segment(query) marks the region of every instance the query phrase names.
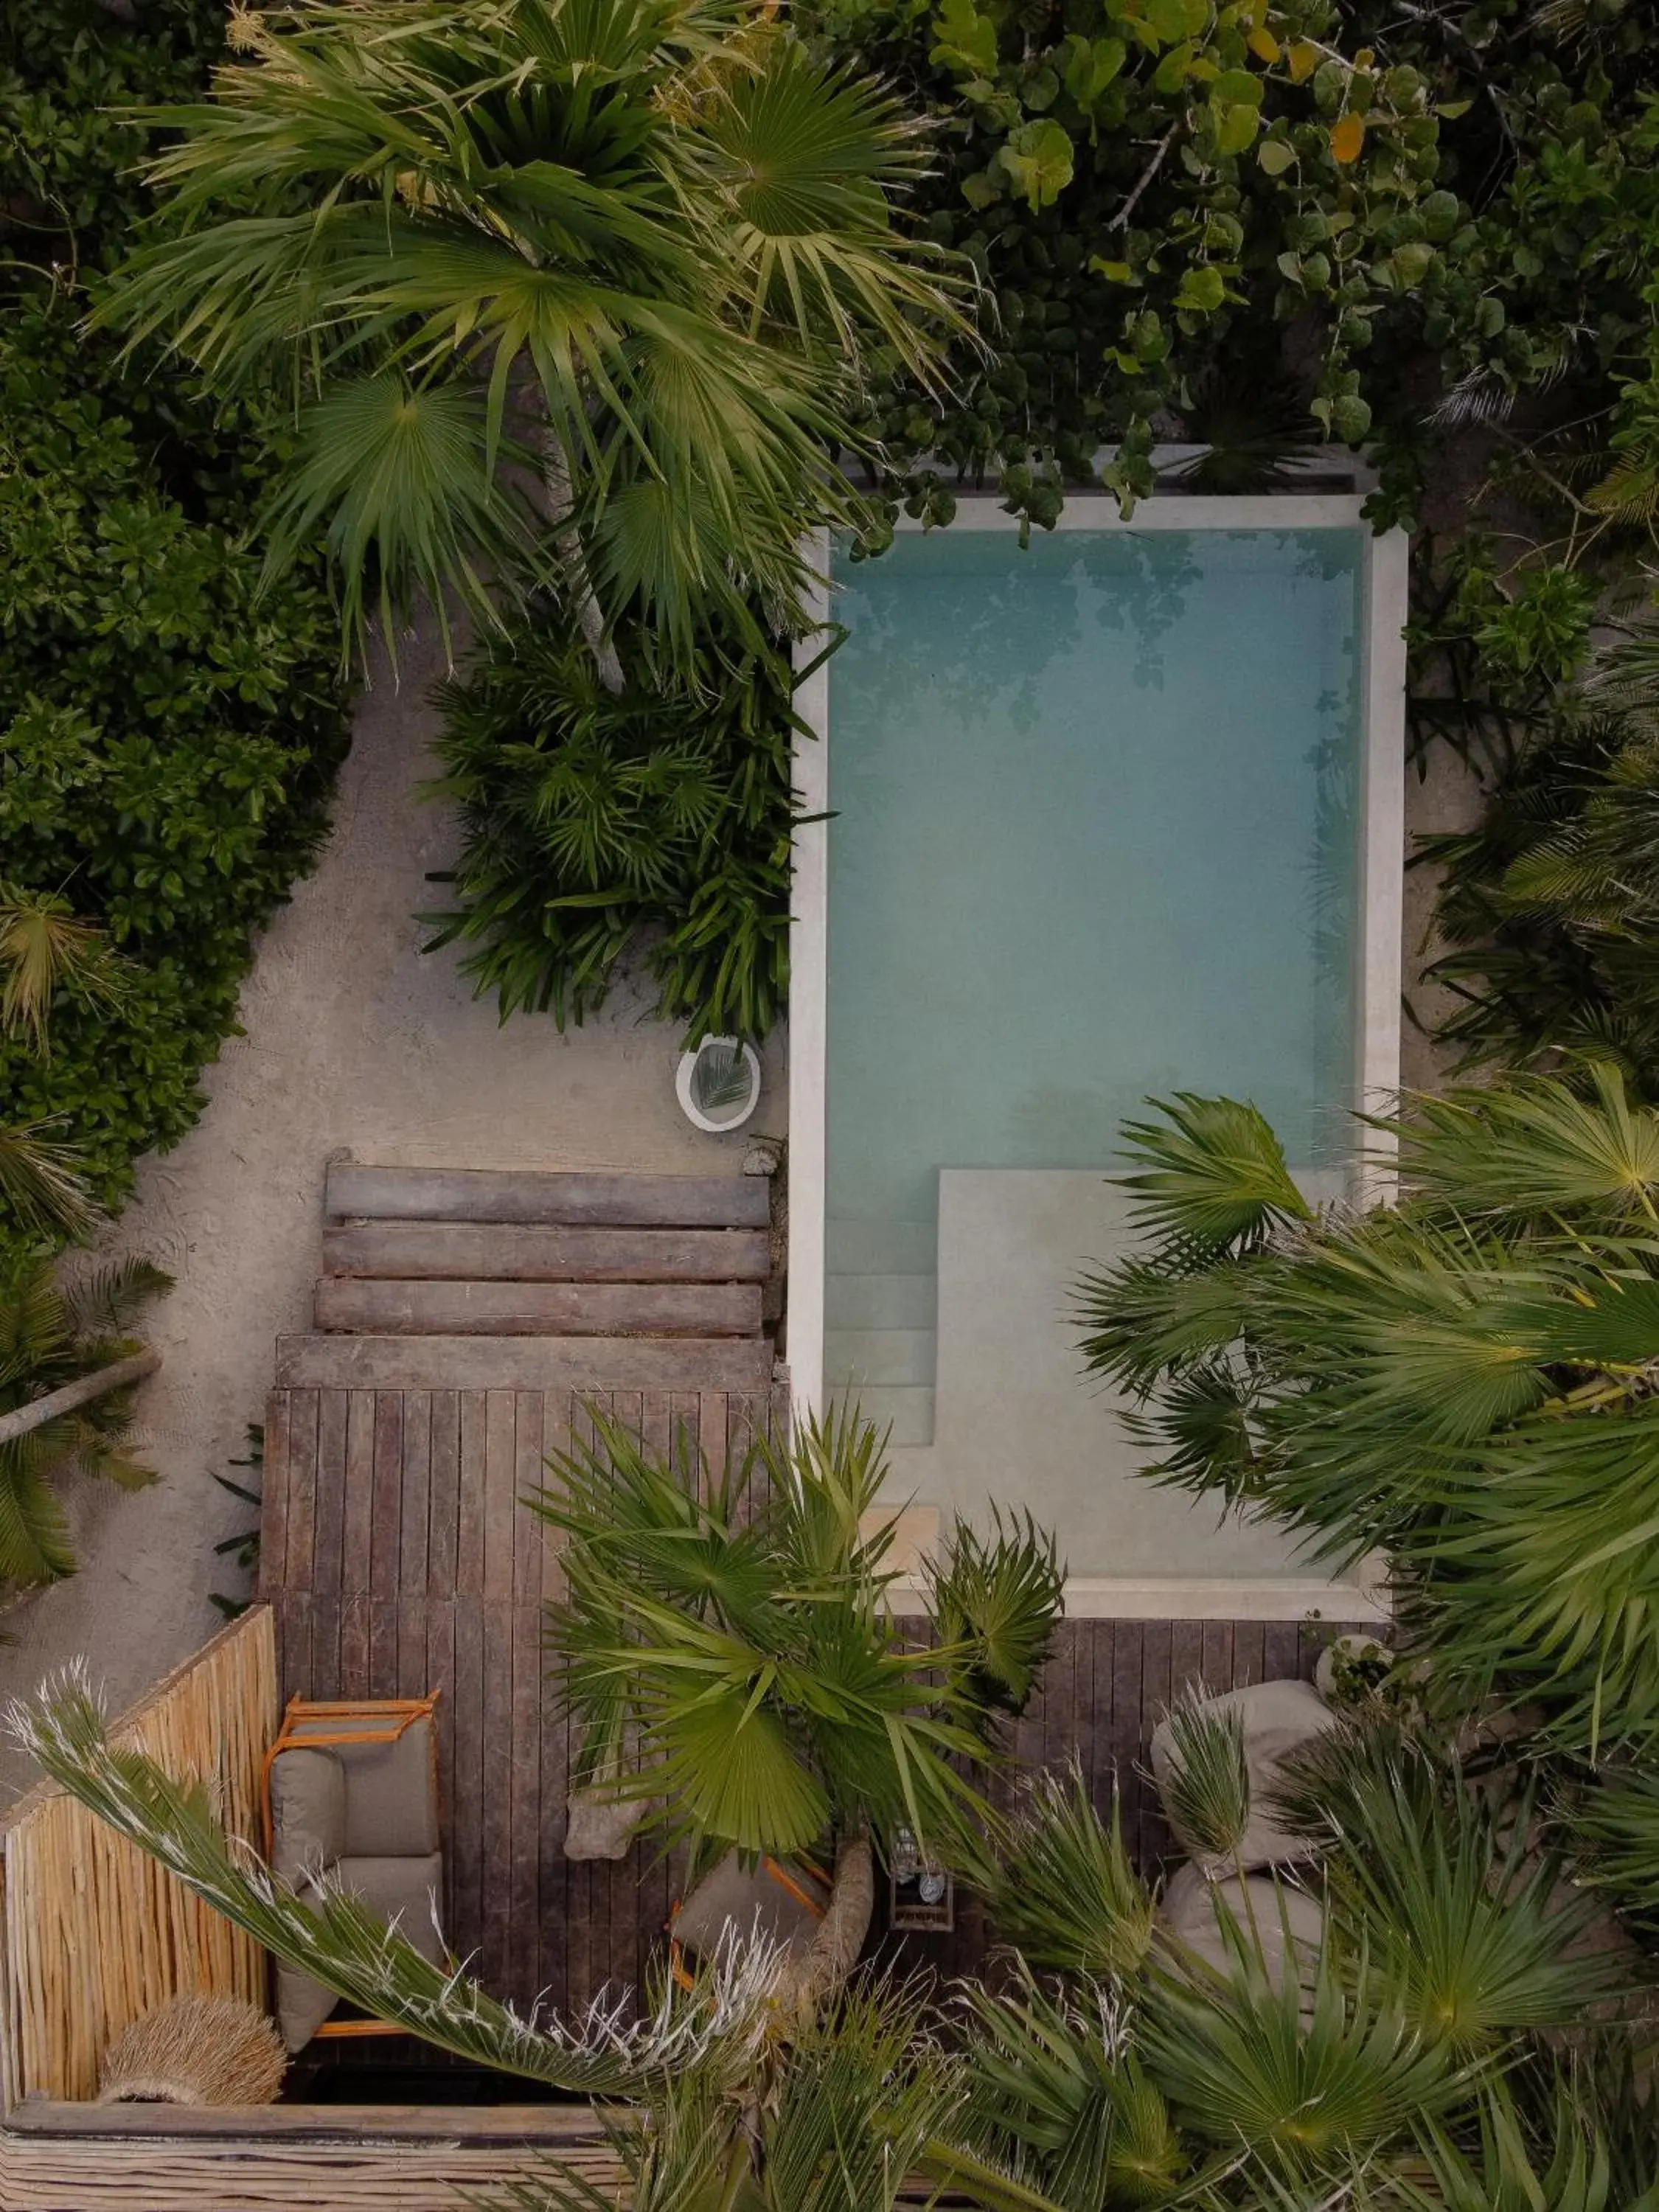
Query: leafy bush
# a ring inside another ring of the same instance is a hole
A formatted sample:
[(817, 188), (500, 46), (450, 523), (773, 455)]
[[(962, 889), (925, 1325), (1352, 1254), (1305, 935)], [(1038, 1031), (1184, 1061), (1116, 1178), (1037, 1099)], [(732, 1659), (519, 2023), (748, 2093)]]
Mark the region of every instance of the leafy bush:
[(791, 830), (792, 672), (781, 654), (744, 653), (726, 659), (705, 647), (688, 683), (663, 690), (627, 633), (619, 641), (628, 677), (620, 694), (606, 690), (584, 640), (538, 615), (489, 642), (466, 680), (443, 687), (444, 727), (437, 748), (445, 772), (432, 790), (459, 805), (465, 847), (453, 878), (461, 905), (441, 921), (434, 942), (472, 945), (463, 966), (508, 1012), (550, 1010), (562, 1026), (599, 1007), (624, 961), (642, 956), (658, 982), (659, 1014), (687, 1022), (692, 1041), (708, 1032), (763, 1036), (778, 1016), (787, 988)]
[(123, 988), (113, 1006), (68, 978), (55, 1000), (48, 1056), (21, 1035), (0, 1038), (0, 1122), (48, 1121), (82, 1150), (97, 1196), (116, 1205), (130, 1188), (135, 1155), (177, 1139), (200, 1111), (199, 1072), (232, 1029), (253, 937), (313, 854), (348, 729), (335, 671), (337, 629), (315, 564), (261, 599), (249, 520), (285, 455), (279, 409), (264, 401), (215, 414), (179, 380), (82, 332), (79, 320), (145, 203), (125, 172), (143, 137), (111, 108), (181, 94), (198, 86), (222, 40), (222, 9), (189, 0), (146, 9), (132, 25), (71, 0), (50, 10), (8, 9), (0, 76), (0, 247), (12, 259), (0, 331), (0, 878), (22, 893), (62, 893), (123, 957)]

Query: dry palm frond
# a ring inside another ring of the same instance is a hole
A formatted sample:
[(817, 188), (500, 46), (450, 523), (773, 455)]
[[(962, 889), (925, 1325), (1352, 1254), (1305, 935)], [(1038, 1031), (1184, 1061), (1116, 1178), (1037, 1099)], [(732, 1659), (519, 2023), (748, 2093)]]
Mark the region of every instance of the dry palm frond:
[(30, 890), (0, 883), (0, 1023), (8, 1034), (27, 1036), (37, 1053), (46, 1057), (50, 1049), (49, 1025), (52, 1006), (58, 991), (67, 985), (94, 1002), (107, 1006), (119, 999), (125, 979), (101, 927), (77, 918), (70, 902), (60, 894)]
[(97, 2103), (158, 2103), (219, 2106), (256, 2106), (276, 2101), (287, 2069), (287, 2055), (273, 2021), (264, 2014), (237, 1998), (196, 1996), (177, 1998), (153, 2009), (129, 2026), (106, 2050), (100, 2065)]
[(47, 1133), (58, 1127), (57, 1116), (0, 1128), (0, 1216), (9, 1212), (17, 1225), (27, 1231), (47, 1237), (76, 1238), (88, 1235), (101, 1217), (88, 1190), (77, 1149)]

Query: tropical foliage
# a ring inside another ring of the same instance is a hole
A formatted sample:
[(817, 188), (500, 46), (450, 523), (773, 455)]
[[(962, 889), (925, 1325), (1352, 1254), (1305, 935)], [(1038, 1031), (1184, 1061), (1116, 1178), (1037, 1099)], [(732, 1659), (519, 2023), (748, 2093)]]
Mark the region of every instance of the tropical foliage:
[[(1548, 645), (1530, 641), (1526, 671), (1516, 666), (1515, 605), (1503, 611), (1511, 628), (1482, 650), (1467, 635), (1468, 615), (1447, 603), (1449, 586), (1443, 582), (1438, 612), (1426, 611), (1419, 635), (1440, 672), (1436, 689), (1416, 701), (1419, 731), (1438, 730), (1474, 758), (1486, 777), (1487, 806), (1474, 830), (1424, 841), (1423, 857), (1443, 870), (1436, 922), (1450, 949), (1428, 970), (1458, 1001), (1441, 1032), (1472, 1063), (1565, 1066), (1589, 1055), (1613, 1061), (1644, 1099), (1659, 1097), (1659, 989), (1652, 949), (1659, 927), (1656, 791), (1659, 787), (1659, 676), (1649, 613), (1601, 609), (1606, 635), (1592, 650), (1585, 608), (1575, 629)], [(1467, 559), (1459, 564), (1465, 578), (1482, 570)]]
[(300, 396), (299, 448), (275, 512), (274, 562), (327, 535), (350, 638), (377, 608), (389, 633), (416, 591), (442, 612), (451, 593), (488, 625), (499, 592), (531, 582), (563, 591), (572, 613), (640, 614), (670, 659), (690, 653), (700, 615), (752, 629), (751, 599), (786, 624), (799, 604), (802, 530), (852, 512), (850, 487), (829, 467), (872, 351), (927, 381), (956, 310), (934, 247), (900, 234), (890, 202), (921, 169), (924, 152), (903, 110), (859, 73), (817, 62), (780, 24), (732, 0), (359, 1), (238, 17), (241, 55), (217, 73), (211, 99), (157, 112), (171, 135), (147, 172), (166, 198), (169, 230), (131, 259), (106, 317), (191, 361), (217, 392), (238, 395), (278, 372)]
[(938, 1855), (973, 1851), (984, 1801), (960, 1768), (996, 1756), (999, 1717), (1023, 1706), (1060, 1610), (1061, 1577), (1051, 1543), (1032, 1527), (1001, 1529), (991, 1545), (958, 1529), (933, 1571), (938, 1640), (917, 1646), (887, 1611), (892, 1522), (876, 1510), (887, 1475), (878, 1432), (844, 1411), (799, 1426), (786, 1445), (763, 1440), (717, 1471), (678, 1450), (661, 1461), (611, 1422), (597, 1422), (595, 1440), (556, 1456), (537, 1508), (561, 1534), (568, 1595), (548, 1609), (546, 1635), (562, 1692), (582, 1730), (585, 1774), (641, 1806), (647, 1820), (706, 1844), (786, 1856), (815, 1845), (830, 1828), (890, 1839), (902, 1826)]
[[(140, 1348), (129, 1327), (147, 1303), (169, 1287), (169, 1279), (145, 1262), (132, 1261), (65, 1282), (46, 1261), (25, 1259), (14, 1262), (0, 1285), (0, 1413), (9, 1413), (119, 1360)], [(0, 1443), (0, 1584), (31, 1587), (73, 1573), (76, 1562), (56, 1485), (70, 1474), (89, 1474), (134, 1490), (155, 1479), (126, 1449), (133, 1393), (131, 1386), (111, 1391)]]
[(609, 689), (580, 634), (540, 607), (488, 641), (466, 680), (446, 687), (438, 752), (444, 773), (431, 791), (458, 809), (464, 843), (453, 879), (459, 909), (441, 918), (434, 943), (470, 945), (463, 968), (509, 1012), (550, 1010), (562, 1026), (602, 1005), (620, 966), (643, 964), (657, 981), (659, 1014), (686, 1023), (690, 1033), (763, 1036), (781, 1011), (787, 985), (791, 836), (792, 678), (786, 659), (769, 648), (698, 649), (690, 679), (662, 684), (640, 665), (634, 628), (617, 639), (623, 688)]
[[(1165, 2202), (1239, 2209), (1350, 2201), (1359, 2206), (1525, 2204), (1653, 2212), (1656, 2164), (1616, 2014), (1630, 1995), (1622, 1960), (1579, 1942), (1586, 1911), (1532, 1855), (1534, 1816), (1525, 1798), (1469, 1785), (1454, 1755), (1391, 1733), (1341, 1732), (1298, 1778), (1296, 1808), (1318, 1854), (1297, 1878), (1324, 1912), (1323, 1941), (1273, 1962), (1249, 1917), (1212, 1892), (1223, 1966), (1152, 1926), (1152, 1895), (1126, 1870), (1109, 1897), (1090, 1889), (1091, 1869), (1115, 1854), (1111, 1823), (1062, 1789), (1038, 1792), (1010, 1847), (1030, 1864), (1079, 1866), (1079, 1881), (1045, 1929), (1041, 1905), (1029, 1905), (1023, 1933), (1045, 1947), (1058, 1972), (1040, 1983), (1017, 1954), (1006, 1987), (940, 2013), (924, 1988), (866, 1978), (813, 2018), (782, 2014), (770, 1996), (777, 1960), (763, 1943), (730, 1948), (683, 1994), (666, 1984), (641, 2016), (601, 2008), (576, 2023), (519, 2021), (459, 1971), (432, 1963), (341, 1894), (310, 1906), (224, 1844), (201, 1785), (171, 1783), (143, 1754), (112, 1748), (83, 1684), (70, 1680), (12, 1716), (15, 1729), (54, 1778), (275, 1952), (369, 2010), (459, 2054), (540, 2081), (644, 2106), (617, 2116), (612, 2143), (640, 2212), (882, 2212), (917, 2171), (988, 2212), (1094, 2212)], [(607, 2198), (554, 2171), (499, 2199), (527, 2212), (594, 2212)], [(1606, 2029), (1584, 2030), (1590, 2007), (1607, 2012)]]
[[(199, 1072), (232, 1027), (252, 939), (313, 852), (346, 726), (332, 673), (333, 627), (315, 564), (304, 564), (263, 597), (250, 520), (283, 464), (279, 419), (262, 392), (218, 414), (146, 351), (125, 363), (78, 326), (149, 202), (131, 173), (148, 142), (129, 112), (134, 101), (186, 97), (202, 81), (223, 38), (217, 0), (169, 0), (124, 22), (92, 0), (7, 9), (0, 55), (0, 854), (1, 1120), (82, 1159), (94, 1196), (107, 1207), (126, 1194), (135, 1154), (178, 1138), (200, 1111)], [(43, 1225), (37, 1206), (0, 1222), (0, 1254), (15, 1257), (33, 1244)]]
[(1592, 1756), (1610, 1744), (1651, 1742), (1659, 1723), (1659, 1679), (1650, 1638), (1659, 1564), (1650, 1515), (1654, 1426), (1646, 1377), (1659, 1351), (1659, 1280), (1652, 1231), (1659, 1218), (1659, 1115), (1631, 1102), (1616, 1072), (1598, 1066), (1587, 1098), (1553, 1079), (1516, 1079), (1490, 1089), (1414, 1101), (1411, 1116), (1379, 1126), (1399, 1146), (1401, 1202), (1362, 1213), (1317, 1212), (1295, 1187), (1273, 1133), (1250, 1106), (1182, 1095), (1125, 1133), (1145, 1243), (1090, 1279), (1081, 1292), (1089, 1364), (1133, 1395), (1160, 1479), (1228, 1503), (1266, 1506), (1334, 1565), (1378, 1550), (1389, 1559), (1403, 1620), (1452, 1696), (1541, 1699), (1557, 1739)]

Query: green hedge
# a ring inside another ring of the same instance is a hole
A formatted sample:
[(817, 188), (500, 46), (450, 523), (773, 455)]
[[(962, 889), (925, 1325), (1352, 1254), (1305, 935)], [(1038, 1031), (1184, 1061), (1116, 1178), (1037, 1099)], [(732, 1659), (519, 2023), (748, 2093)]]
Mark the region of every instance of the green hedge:
[(0, 304), (0, 880), (30, 890), (64, 890), (80, 915), (104, 926), (136, 973), (115, 1011), (59, 994), (45, 1060), (22, 1038), (0, 1038), (0, 1123), (61, 1115), (63, 1133), (82, 1146), (99, 1197), (112, 1206), (128, 1192), (135, 1155), (178, 1139), (201, 1109), (200, 1072), (230, 1032), (255, 935), (313, 857), (349, 728), (337, 671), (338, 631), (319, 567), (295, 574), (260, 598), (253, 517), (284, 457), (278, 409), (213, 414), (170, 363), (121, 362), (113, 344), (81, 333), (86, 306), (146, 210), (126, 171), (142, 140), (112, 107), (178, 96), (200, 84), (222, 37), (222, 7), (172, 0), (123, 25), (98, 6), (66, 0), (50, 9), (6, 8), (0, 71), (0, 249), (9, 259)]

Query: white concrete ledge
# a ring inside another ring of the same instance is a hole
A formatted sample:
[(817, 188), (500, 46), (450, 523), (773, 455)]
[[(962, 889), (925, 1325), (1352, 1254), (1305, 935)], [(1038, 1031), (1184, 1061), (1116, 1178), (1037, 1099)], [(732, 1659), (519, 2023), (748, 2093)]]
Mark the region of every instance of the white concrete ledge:
[[(1330, 1583), (1314, 1577), (1252, 1581), (1210, 1578), (1152, 1577), (1146, 1578), (1077, 1577), (1065, 1584), (1065, 1615), (1074, 1620), (1226, 1620), (1238, 1622), (1304, 1622), (1312, 1614), (1329, 1622), (1389, 1621), (1393, 1616), (1386, 1589), (1344, 1582)], [(886, 1601), (890, 1613), (908, 1616), (927, 1612), (924, 1586), (905, 1577), (890, 1586)]]

